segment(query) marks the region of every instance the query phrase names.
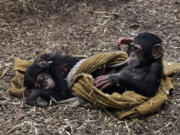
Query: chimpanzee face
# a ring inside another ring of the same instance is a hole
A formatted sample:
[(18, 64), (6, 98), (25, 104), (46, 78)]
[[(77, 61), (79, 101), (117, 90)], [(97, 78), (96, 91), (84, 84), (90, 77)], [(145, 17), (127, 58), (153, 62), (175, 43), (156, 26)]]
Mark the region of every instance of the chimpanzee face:
[(50, 89), (55, 87), (55, 83), (50, 74), (46, 73), (42, 73), (37, 76), (37, 80), (35, 84), (35, 88), (38, 89)]
[(144, 61), (143, 50), (141, 46), (132, 42), (129, 46), (128, 53), (129, 57), (128, 64), (133, 67), (136, 67), (144, 63)]

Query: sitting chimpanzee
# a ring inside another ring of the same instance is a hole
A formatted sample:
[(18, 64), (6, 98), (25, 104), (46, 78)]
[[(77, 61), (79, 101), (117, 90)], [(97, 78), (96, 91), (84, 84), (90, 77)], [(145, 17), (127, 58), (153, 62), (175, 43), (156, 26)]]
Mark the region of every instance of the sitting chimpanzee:
[[(66, 78), (69, 72), (74, 65), (82, 59), (82, 58), (78, 57), (80, 58), (69, 56), (63, 56), (59, 54), (44, 54), (37, 58), (32, 65), (28, 67), (27, 71), (25, 73), (24, 80), (24, 84), (28, 89), (30, 93), (28, 97), (26, 99), (26, 103), (30, 105), (33, 105), (44, 106), (48, 105), (48, 101), (52, 98), (58, 101), (64, 100), (72, 97), (72, 93), (70, 88), (68, 87), (67, 83)], [(40, 98), (44, 100), (37, 101), (38, 97), (42, 97)]]
[(162, 71), (162, 67), (163, 69), (162, 63), (163, 51), (161, 43), (162, 43), (161, 39), (157, 36), (151, 33), (141, 33), (133, 39), (129, 38), (123, 38), (117, 41), (118, 47), (122, 44), (128, 44), (128, 55), (129, 57), (126, 63), (122, 65), (117, 65), (113, 66), (108, 70), (110, 71), (115, 70), (115, 73), (108, 73), (105, 75), (100, 76), (96, 78), (95, 82), (95, 86), (100, 88), (101, 89), (105, 92), (110, 93), (115, 92), (111, 90), (115, 90), (120, 93), (124, 90), (131, 90), (135, 91), (135, 92), (145, 96), (150, 97), (154, 96), (157, 91), (159, 87)]
[[(129, 57), (126, 62), (122, 65), (123, 64), (117, 64), (107, 68), (104, 74), (99, 76), (92, 74), (95, 78), (95, 86), (103, 90), (104, 92), (111, 93), (115, 91), (121, 93), (125, 90), (133, 90), (138, 93), (148, 97), (152, 97), (157, 92), (160, 82), (161, 75), (162, 71), (162, 63), (163, 51), (161, 43), (161, 39), (155, 35), (150, 33), (141, 33), (133, 39), (127, 39), (125, 38), (118, 40), (118, 44), (128, 44), (128, 53)], [(46, 101), (49, 101), (51, 97), (58, 101), (64, 100), (72, 97), (72, 90), (68, 86), (66, 80), (67, 75), (73, 66), (83, 58), (79, 58), (68, 56), (64, 56), (57, 54), (53, 55), (49, 54), (44, 54), (34, 61), (34, 63), (26, 70), (24, 81), (24, 85), (30, 90), (30, 94), (26, 100), (27, 104), (45, 106), (41, 102), (37, 102), (37, 98), (40, 97)]]

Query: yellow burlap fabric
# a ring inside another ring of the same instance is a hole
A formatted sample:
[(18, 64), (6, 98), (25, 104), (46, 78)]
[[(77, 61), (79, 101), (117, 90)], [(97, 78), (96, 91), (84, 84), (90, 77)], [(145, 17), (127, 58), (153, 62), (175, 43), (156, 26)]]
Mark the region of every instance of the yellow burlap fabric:
[(28, 93), (25, 87), (24, 86), (24, 73), (28, 67), (29, 66), (33, 63), (32, 61), (24, 60), (17, 58), (16, 58), (14, 62), (14, 67), (13, 69), (15, 73), (15, 77), (11, 80), (10, 87), (10, 92), (14, 95), (20, 97), (24, 96), (22, 95), (27, 95)]
[[(124, 62), (127, 58), (127, 53), (121, 51), (119, 52), (105, 53), (101, 53), (97, 55), (92, 56), (86, 59), (83, 63), (78, 69), (75, 74), (76, 74), (74, 78), (70, 85), (77, 96), (79, 96), (89, 101), (95, 105), (100, 107), (109, 108), (113, 108), (117, 110), (116, 113), (120, 119), (129, 116), (134, 116), (145, 115), (159, 110), (161, 106), (164, 102), (168, 100), (167, 94), (169, 90), (173, 88), (173, 85), (170, 78), (169, 79), (168, 75), (178, 72), (180, 72), (180, 63), (173, 63), (163, 62), (164, 66), (163, 72), (163, 76), (161, 80), (161, 84), (159, 89), (157, 93), (154, 97), (150, 98), (145, 97), (135, 93), (135, 92), (131, 91), (127, 91), (122, 94), (116, 93), (114, 93), (111, 95), (104, 93), (100, 90), (94, 87), (94, 79), (91, 75), (97, 68), (104, 64), (108, 65), (112, 65), (117, 63)], [(15, 72), (16, 74), (11, 83), (11, 89), (10, 89), (13, 94), (18, 96), (22, 96), (23, 92), (26, 92), (24, 88), (23, 89), (23, 74), (19, 75), (20, 73)], [(21, 69), (20, 67), (18, 68), (17, 66), (23, 66), (22, 70), (22, 71), (26, 71), (24, 69), (31, 64), (26, 61), (15, 59), (14, 70), (16, 71)], [(16, 86), (17, 84), (22, 87), (18, 87)], [(21, 63), (22, 64), (17, 64), (17, 63)], [(21, 84), (20, 82), (21, 79)]]

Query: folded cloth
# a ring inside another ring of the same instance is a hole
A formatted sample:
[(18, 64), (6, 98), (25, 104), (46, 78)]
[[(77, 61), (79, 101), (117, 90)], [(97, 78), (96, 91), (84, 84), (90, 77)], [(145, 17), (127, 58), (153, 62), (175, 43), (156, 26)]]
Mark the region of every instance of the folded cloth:
[[(87, 58), (79, 65), (74, 74), (69, 85), (77, 96), (81, 97), (86, 100), (90, 102), (96, 106), (106, 108), (113, 108), (118, 117), (121, 119), (125, 117), (131, 117), (129, 118), (136, 117), (142, 115), (146, 115), (156, 111), (160, 110), (162, 104), (168, 100), (168, 96), (169, 90), (173, 89), (173, 85), (169, 76), (169, 75), (174, 74), (180, 71), (180, 63), (167, 62), (163, 61), (163, 72), (159, 89), (155, 96), (151, 98), (146, 97), (138, 94), (133, 91), (126, 91), (122, 94), (115, 92), (111, 94), (104, 93), (99, 89), (94, 86), (94, 79), (91, 74), (97, 70), (100, 67), (105, 64), (107, 67), (115, 64), (122, 63), (126, 60), (128, 56), (125, 52), (119, 51), (118, 52), (102, 53)], [(15, 73), (15, 77), (11, 80), (10, 92), (19, 97), (27, 94), (27, 90), (23, 85), (23, 73), (26, 69), (33, 62), (17, 59), (15, 59), (14, 66)]]
[(14, 64), (13, 69), (15, 73), (15, 77), (11, 80), (10, 87), (10, 93), (11, 93), (16, 96), (21, 97), (25, 95), (28, 95), (28, 91), (27, 90), (24, 86), (24, 74), (26, 70), (33, 62), (29, 60), (23, 60), (19, 58), (17, 58), (14, 60)]

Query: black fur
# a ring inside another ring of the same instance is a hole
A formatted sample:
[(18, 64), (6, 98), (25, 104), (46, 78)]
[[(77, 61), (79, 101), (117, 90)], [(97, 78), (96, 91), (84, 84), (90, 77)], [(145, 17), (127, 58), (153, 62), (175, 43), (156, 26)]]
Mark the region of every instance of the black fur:
[[(38, 97), (40, 97), (47, 101), (51, 99), (49, 98), (52, 97), (58, 101), (67, 99), (68, 98), (72, 97), (72, 92), (70, 88), (68, 86), (66, 80), (66, 78), (68, 74), (71, 69), (81, 58), (74, 57), (70, 56), (63, 56), (59, 54), (51, 55), (53, 54), (45, 54), (39, 57), (43, 60), (50, 61), (52, 61), (52, 64), (49, 64), (49, 66), (44, 68), (39, 66), (37, 60), (39, 59), (36, 59), (32, 65), (28, 67), (28, 68), (25, 73), (24, 80), (24, 86), (25, 86), (29, 89), (30, 93), (30, 94), (27, 98), (27, 103), (31, 105), (35, 105), (37, 104), (36, 101)], [(35, 84), (37, 81), (37, 76), (42, 73), (46, 73), (50, 74), (55, 82), (55, 88), (46, 90), (42, 89), (37, 89), (35, 88)]]
[[(140, 45), (143, 50), (143, 56), (144, 62), (142, 62), (139, 66), (134, 68), (126, 63), (124, 65), (116, 67), (112, 69), (108, 70), (107, 74), (108, 80), (108, 82), (111, 82), (111, 84), (115, 84), (107, 88), (102, 91), (109, 93), (116, 92), (114, 91), (121, 93), (125, 91), (126, 90), (131, 90), (135, 91), (135, 92), (145, 96), (150, 97), (154, 96), (158, 89), (159, 88), (162, 71), (163, 66), (162, 65), (162, 57), (158, 59), (154, 59), (152, 55), (152, 49), (155, 44), (161, 44), (162, 40), (157, 36), (151, 33), (142, 33), (137, 36), (136, 36), (132, 42), (136, 44)], [(131, 45), (129, 45), (128, 50), (128, 54), (130, 54), (131, 50)], [(113, 70), (115, 70), (114, 73), (109, 73)]]

